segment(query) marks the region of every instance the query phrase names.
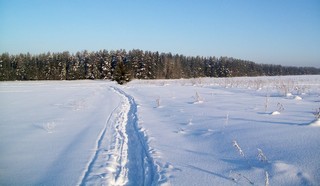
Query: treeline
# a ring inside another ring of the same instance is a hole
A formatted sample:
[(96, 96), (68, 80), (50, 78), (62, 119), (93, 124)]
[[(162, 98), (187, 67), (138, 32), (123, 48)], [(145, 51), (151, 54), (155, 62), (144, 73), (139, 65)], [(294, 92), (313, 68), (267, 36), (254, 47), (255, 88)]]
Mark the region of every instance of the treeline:
[(127, 52), (123, 50), (112, 51), (102, 50), (95, 52), (84, 51), (71, 54), (69, 52), (55, 53), (46, 53), (35, 55), (28, 54), (11, 55), (7, 53), (3, 53), (0, 57), (0, 81), (15, 80), (66, 80), (89, 79), (108, 79), (120, 81), (122, 83), (131, 79), (170, 79), (185, 78), (208, 77), (223, 77), (246, 76), (263, 76), (286, 75), (320, 74), (320, 69), (311, 67), (288, 67), (279, 65), (261, 64), (257, 64), (253, 62), (227, 57), (192, 57), (168, 53), (164, 53), (145, 51), (135, 49)]

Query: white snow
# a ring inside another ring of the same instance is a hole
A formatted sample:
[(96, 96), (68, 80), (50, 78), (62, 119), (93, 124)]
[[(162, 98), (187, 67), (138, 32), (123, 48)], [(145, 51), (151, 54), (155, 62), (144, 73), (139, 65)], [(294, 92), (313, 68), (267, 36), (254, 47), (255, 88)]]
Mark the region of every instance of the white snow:
[(272, 115), (277, 115), (281, 114), (279, 111), (275, 111), (270, 114)]
[(93, 83), (90, 81), (77, 81), (73, 82), (59, 81), (43, 81), (39, 82), (0, 82), (0, 141), (0, 185), (76, 185), (85, 168), (91, 156), (96, 150), (95, 142), (105, 125), (109, 114), (118, 105), (120, 100), (110, 88), (108, 84), (102, 81), (97, 81)]
[[(136, 80), (124, 86), (120, 86), (108, 81), (60, 81), (0, 82), (0, 185), (238, 185), (265, 185), (267, 179), (269, 185), (317, 185), (320, 181), (320, 149), (319, 120), (315, 120), (313, 112), (320, 105), (320, 76), (288, 76), (278, 77), (208, 78), (171, 80)], [(274, 111), (281, 114), (273, 116)], [(279, 105), (283, 106), (279, 113)]]
[(292, 93), (287, 93), (286, 96), (289, 97), (293, 96)]
[(313, 122), (311, 122), (310, 126), (319, 127), (320, 127), (320, 119), (318, 119), (314, 120)]

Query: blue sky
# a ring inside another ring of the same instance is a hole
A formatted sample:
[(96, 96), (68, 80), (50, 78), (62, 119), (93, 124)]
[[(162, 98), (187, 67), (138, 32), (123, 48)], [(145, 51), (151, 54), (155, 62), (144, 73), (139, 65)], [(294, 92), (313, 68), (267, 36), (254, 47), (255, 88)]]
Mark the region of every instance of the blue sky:
[(48, 0), (0, 0), (0, 53), (7, 52), (13, 54), (29, 52), (35, 54), (51, 51), (56, 52), (69, 51), (73, 53), (81, 50), (96, 51), (102, 49), (112, 50), (121, 49), (138, 49), (163, 52), (177, 53), (189, 56), (226, 56), (248, 60), (260, 63), (265, 63), (295, 66), (313, 66), (320, 67), (320, 0), (314, 0), (181, 0)]

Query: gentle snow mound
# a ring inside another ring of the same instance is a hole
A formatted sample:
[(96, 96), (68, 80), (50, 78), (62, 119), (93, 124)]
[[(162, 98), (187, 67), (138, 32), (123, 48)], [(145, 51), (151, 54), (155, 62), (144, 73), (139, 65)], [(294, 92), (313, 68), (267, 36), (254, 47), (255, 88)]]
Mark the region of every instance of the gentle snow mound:
[(288, 97), (291, 97), (292, 95), (292, 93), (286, 93), (287, 98)]
[(288, 184), (300, 183), (303, 185), (312, 185), (312, 180), (309, 174), (305, 173), (306, 172), (301, 172), (298, 167), (294, 166), (294, 165), (282, 162), (278, 161), (280, 162), (275, 162), (273, 166), (272, 165), (273, 179), (283, 183)]
[(310, 125), (311, 126), (316, 127), (320, 127), (320, 119), (317, 119), (313, 121)]
[(295, 96), (295, 98), (293, 99), (297, 100), (301, 100), (303, 99), (299, 96)]
[(279, 115), (281, 113), (279, 111), (275, 111), (270, 114), (272, 115)]

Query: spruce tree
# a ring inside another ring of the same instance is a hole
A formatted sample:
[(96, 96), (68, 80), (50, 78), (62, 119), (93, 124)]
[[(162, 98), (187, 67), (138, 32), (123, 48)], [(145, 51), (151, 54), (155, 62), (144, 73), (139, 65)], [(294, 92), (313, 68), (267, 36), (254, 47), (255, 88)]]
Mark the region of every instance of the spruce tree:
[(131, 80), (129, 70), (125, 63), (121, 60), (118, 61), (120, 62), (118, 62), (114, 72), (113, 79), (114, 80), (121, 85), (122, 85), (130, 81)]

